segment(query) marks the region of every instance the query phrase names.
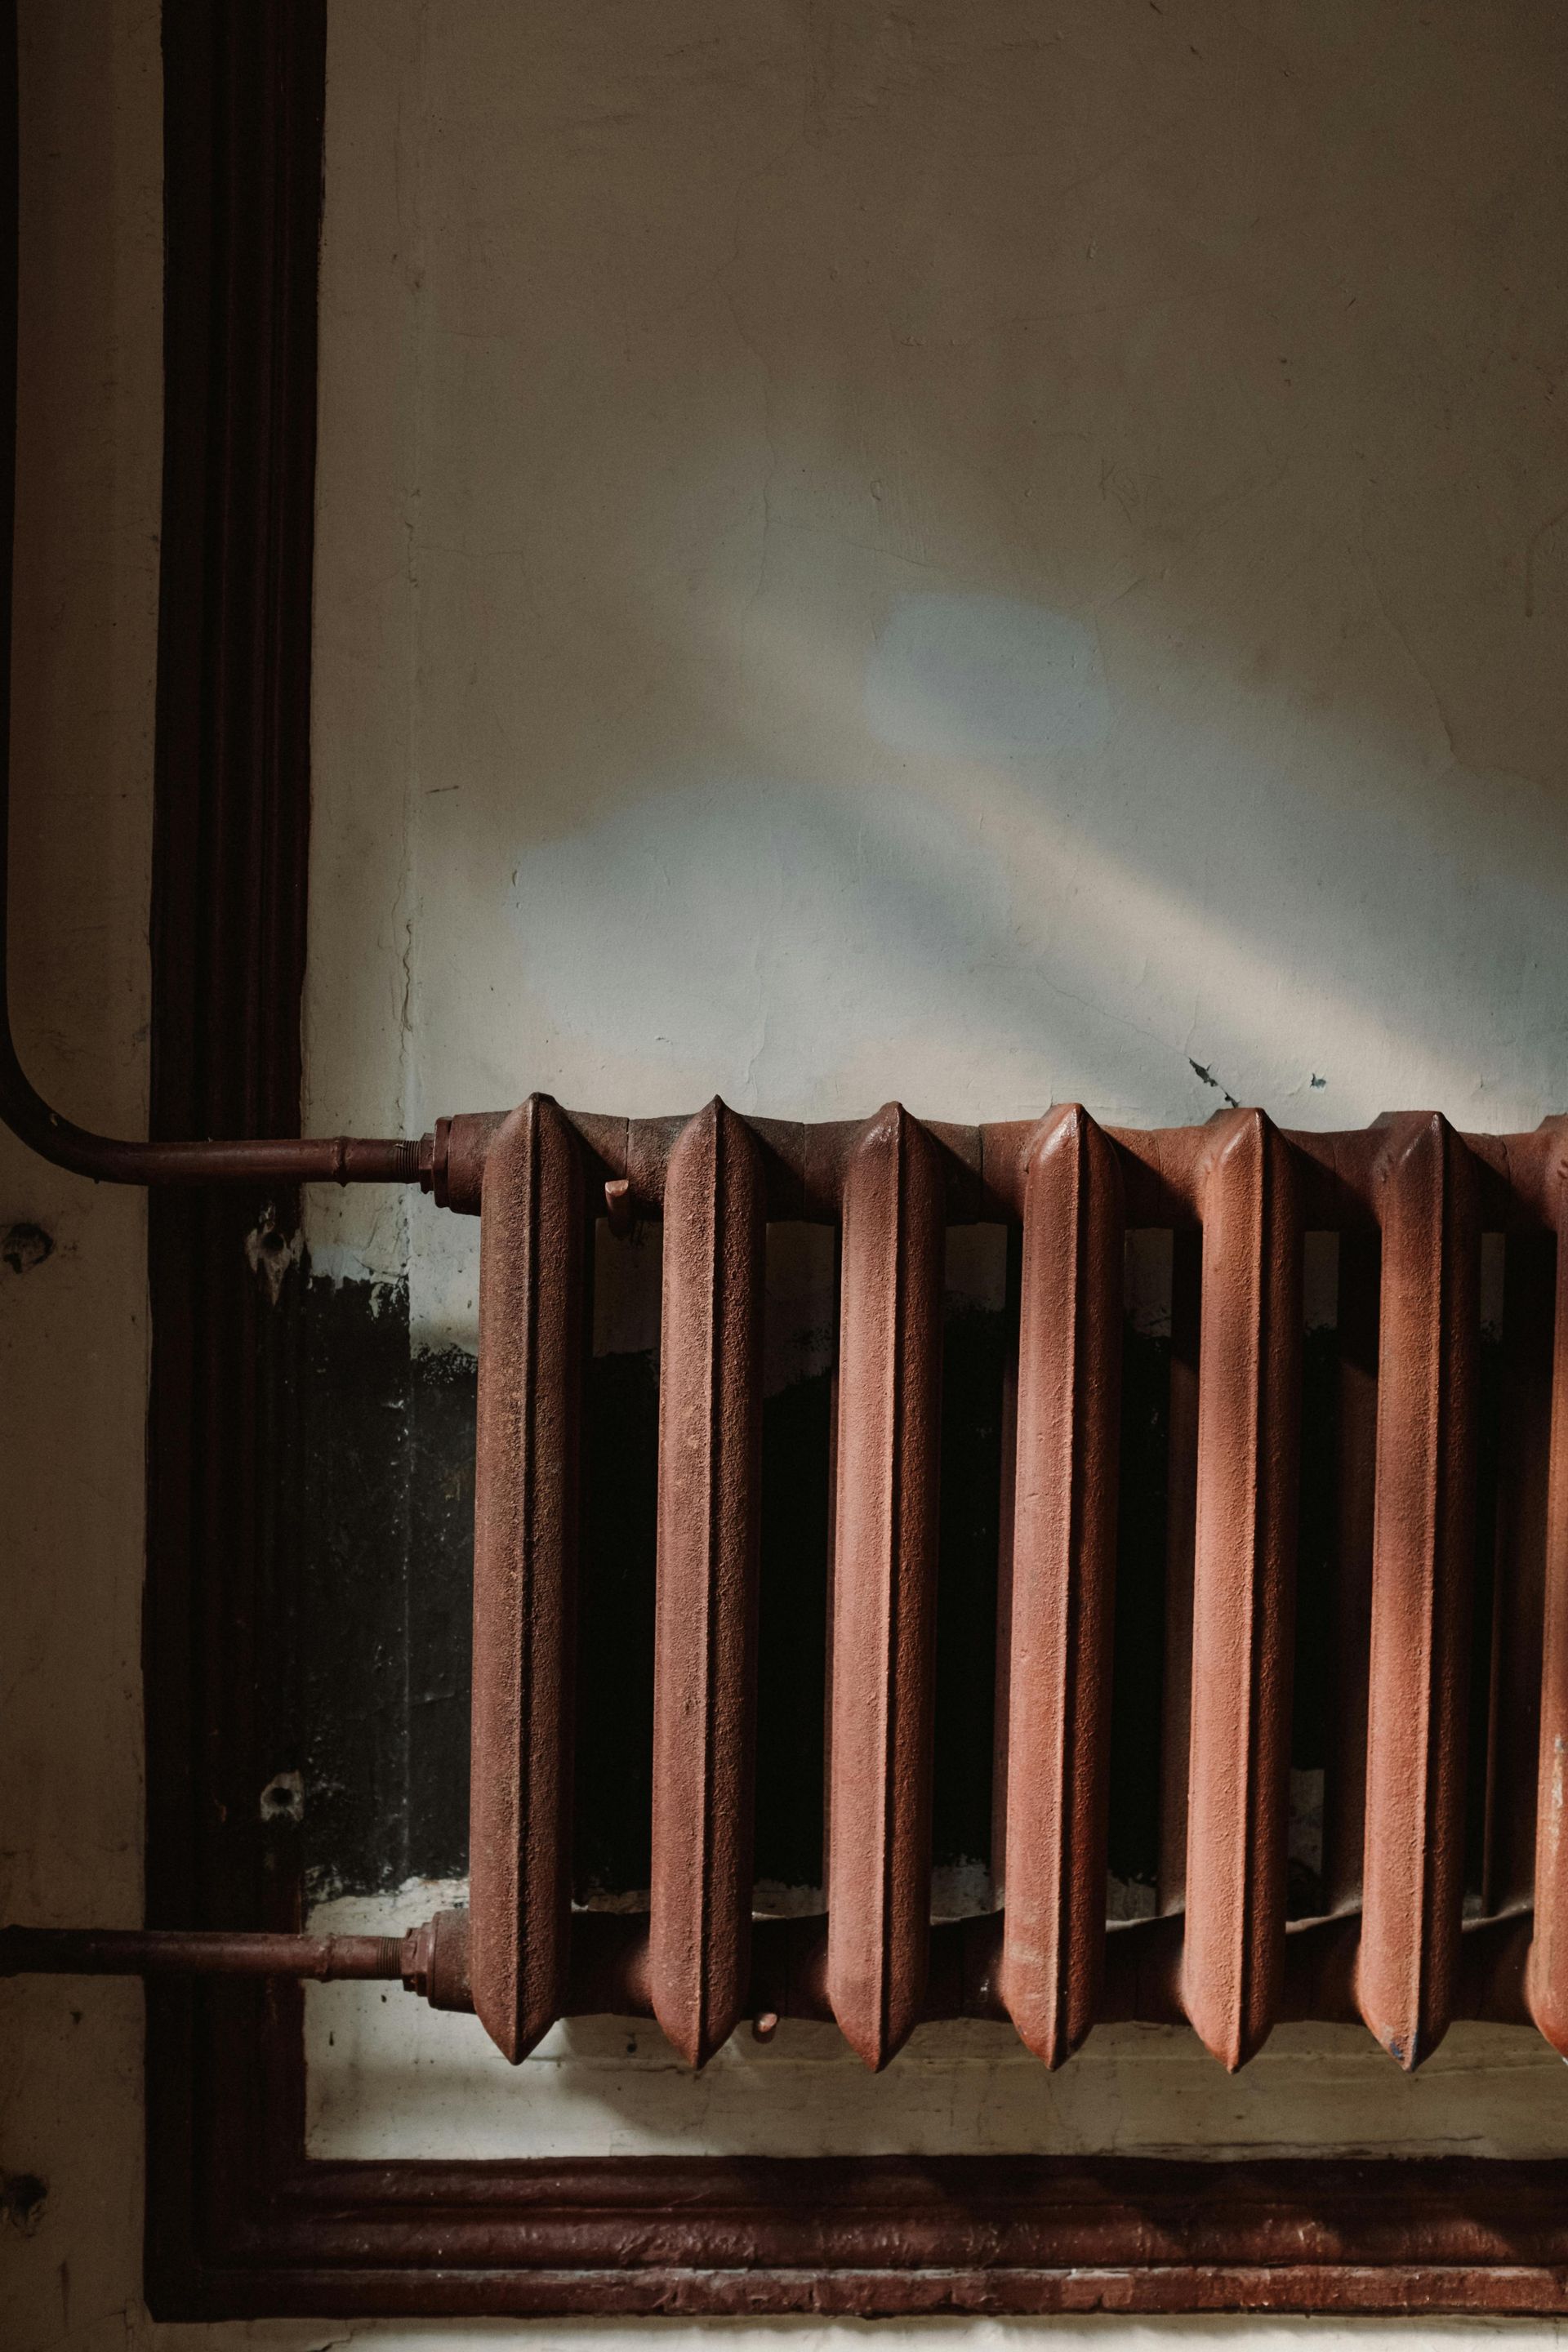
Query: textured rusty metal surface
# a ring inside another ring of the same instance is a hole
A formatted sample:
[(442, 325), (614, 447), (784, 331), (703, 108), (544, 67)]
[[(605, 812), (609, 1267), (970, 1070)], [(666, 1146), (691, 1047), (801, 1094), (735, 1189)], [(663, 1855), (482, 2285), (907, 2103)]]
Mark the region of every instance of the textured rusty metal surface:
[(760, 1150), (745, 1123), (716, 1101), (689, 1125), (671, 1154), (664, 1208), (651, 1887), (653, 2009), (668, 2039), (689, 2063), (700, 2066), (732, 2032), (746, 1996), (751, 1919), (761, 1445), (762, 1330), (765, 1201)]
[(1554, 1291), (1553, 1375), (1550, 1419), (1535, 1849), (1533, 1860), (1533, 1936), (1527, 1978), (1531, 2015), (1541, 2032), (1563, 2058), (1568, 2060), (1568, 1181), (1561, 1190)]
[[(324, 1937), (168, 1930), (0, 1929), (0, 1977), (31, 1973), (395, 1980), (438, 2010), (472, 2011), (469, 1914), (444, 1909), (401, 1937)], [(574, 1913), (561, 2014), (654, 2018), (652, 1934), (648, 1914)], [(754, 2020), (833, 2021), (826, 1979), (828, 1920), (821, 1915), (754, 1920), (740, 2013)], [(1182, 1922), (1177, 1916), (1117, 1924), (1106, 1939), (1097, 2020), (1178, 2025), (1185, 2022), (1182, 1981)], [(1004, 2022), (1011, 2015), (1001, 1987), (1005, 1916), (990, 1914), (933, 1926), (920, 2022), (973, 2018)], [(1289, 1924), (1278, 2008), (1280, 2021), (1356, 2022), (1357, 1916), (1344, 1916)], [(1461, 1938), (1455, 2015), (1495, 2023), (1527, 2024), (1532, 2019), (1525, 1984), (1531, 1927), (1528, 1914), (1468, 1923)]]
[(308, 1936), (276, 1933), (153, 1929), (131, 1930), (45, 1929), (10, 1927), (0, 1929), (0, 1977), (31, 1973), (279, 1976), (323, 1980), (352, 1979), (401, 1979), (405, 1974), (405, 1938), (363, 1935)]
[(486, 1160), (481, 1231), (478, 1429), (476, 1455), (470, 1870), (475, 2009), (497, 2046), (516, 2063), (563, 2011), (568, 1961), (571, 1885), (572, 1698), (584, 1321), (584, 1221), (581, 1153), (575, 1133), (551, 1099), (535, 1096), (510, 1116)]
[(1437, 2045), (1452, 2016), (1462, 1907), (1468, 1611), (1473, 1569), (1479, 1276), (1479, 1198), (1475, 1169), (1466, 1144), (1438, 1115), (1413, 1115), (1386, 1124), (1380, 1179), (1382, 1244), (1375, 1520), (1372, 1605), (1363, 1934), (1358, 1977), (1361, 2009), (1368, 2027), (1404, 2067), (1414, 2068)]
[[(1280, 1129), (1295, 1155), (1303, 1230), (1376, 1232), (1380, 1222), (1388, 1123), (1339, 1131)], [(763, 1152), (770, 1218), (837, 1223), (847, 1174), (865, 1122), (798, 1123), (747, 1118)], [(1157, 1129), (1106, 1129), (1121, 1164), (1128, 1226), (1195, 1230), (1202, 1223), (1202, 1198), (1212, 1139), (1206, 1127)], [(1489, 1230), (1555, 1232), (1558, 1174), (1564, 1149), (1560, 1122), (1549, 1118), (1534, 1130), (1514, 1135), (1463, 1134), (1474, 1168), (1482, 1222)], [(952, 1223), (1016, 1217), (1019, 1163), (1037, 1119), (966, 1127), (930, 1120), (921, 1123), (942, 1148), (947, 1221)], [(593, 1185), (626, 1179), (637, 1215), (659, 1213), (669, 1155), (690, 1115), (640, 1119), (568, 1110), (591, 1165)], [(489, 1111), (441, 1119), (418, 1146), (418, 1180), (440, 1204), (461, 1213), (478, 1213), (484, 1158), (505, 1115)]]
[(1082, 2041), (1098, 2015), (1105, 1941), (1111, 1644), (1116, 1538), (1123, 1231), (1120, 1170), (1109, 1140), (1083, 1110), (1072, 1106), (1050, 1116), (1027, 1150), (1025, 1183), (1009, 1616), (1010, 1642), (1002, 1998), (1025, 2043), (1050, 2066), (1059, 2065)]
[(1291, 1149), (1260, 1112), (1236, 1110), (1215, 1124), (1205, 1192), (1203, 1300), (1194, 1593), (1184, 1994), (1188, 2017), (1206, 2046), (1233, 2071), (1259, 2049), (1274, 2020), (1283, 1972), (1295, 1562), (1299, 1475), (1302, 1241)]
[[(42, 1157), (99, 1181), (138, 1185), (279, 1183), (416, 1183), (446, 1208), (479, 1214), (484, 1156), (508, 1114), (468, 1113), (442, 1118), (423, 1138), (249, 1138), (139, 1141), (105, 1138), (75, 1126), (42, 1100), (21, 1069), (0, 1008), (0, 1120)], [(798, 1123), (751, 1118), (767, 1157), (770, 1215), (831, 1221), (860, 1122)], [(1130, 1224), (1190, 1226), (1199, 1223), (1204, 1129), (1110, 1129), (1123, 1161)], [(1377, 1146), (1361, 1130), (1282, 1130), (1300, 1156), (1304, 1223), (1314, 1229), (1371, 1228), (1376, 1223)], [(1515, 1135), (1466, 1134), (1493, 1216), (1507, 1230), (1551, 1230), (1554, 1220), (1556, 1141), (1540, 1129)], [(574, 1110), (566, 1114), (603, 1168), (631, 1187), (633, 1209), (643, 1214), (658, 1212), (673, 1141), (689, 1121), (685, 1114), (642, 1120)], [(1007, 1193), (1014, 1161), (1032, 1123), (1013, 1121), (977, 1128), (927, 1121), (953, 1161), (954, 1222), (994, 1214)]]
[(940, 1145), (900, 1106), (890, 1105), (864, 1127), (850, 1159), (844, 1186), (831, 1701), (832, 1738), (828, 1830), (828, 1993), (842, 2032), (868, 2067), (880, 2068), (897, 2053), (921, 2012), (929, 1936), (935, 1599), (945, 1179)]

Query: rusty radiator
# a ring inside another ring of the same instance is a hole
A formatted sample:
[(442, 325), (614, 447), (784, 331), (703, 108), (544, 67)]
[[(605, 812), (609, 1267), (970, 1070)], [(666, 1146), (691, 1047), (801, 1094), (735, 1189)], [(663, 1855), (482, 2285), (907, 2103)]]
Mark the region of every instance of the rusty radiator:
[[(1047, 2065), (1061, 2063), (1103, 2014), (1184, 2015), (1227, 2067), (1246, 2062), (1281, 2016), (1359, 2014), (1402, 2065), (1418, 2064), (1458, 2013), (1526, 2014), (1566, 2049), (1563, 1781), (1568, 1417), (1559, 1382), (1543, 1558), (1513, 1559), (1494, 1668), (1514, 1703), (1492, 1726), (1489, 1776), (1498, 1862), (1485, 1918), (1463, 1934), (1468, 1643), (1475, 1510), (1479, 1254), (1483, 1227), (1511, 1235), (1539, 1292), (1551, 1260), (1524, 1237), (1556, 1230), (1563, 1136), (1555, 1122), (1525, 1138), (1462, 1138), (1437, 1115), (1398, 1116), (1351, 1135), (1288, 1134), (1245, 1109), (1194, 1130), (1110, 1132), (1076, 1107), (1029, 1124), (954, 1130), (890, 1106), (864, 1125), (800, 1128), (743, 1119), (717, 1102), (687, 1122), (576, 1119), (538, 1097), (503, 1120), (458, 1120), (437, 1129), (426, 1178), (441, 1201), (482, 1219), (468, 1976), (474, 2007), (499, 2048), (516, 2061), (579, 1999), (585, 1954), (615, 1941), (620, 1979), (694, 2065), (766, 2002), (831, 2015), (868, 2066), (881, 2067), (931, 2013), (1005, 2014)], [(574, 1921), (570, 1884), (574, 1605), (586, 1262), (594, 1217), (662, 1216), (663, 1291), (650, 1911), (641, 1927)], [(763, 1248), (769, 1217), (822, 1218), (841, 1227), (826, 1920), (810, 1932), (751, 1918)], [(945, 1226), (977, 1218), (1022, 1225), (1022, 1265), (999, 1686), (997, 1917), (931, 1928), (931, 1814), (942, 1275)], [(1173, 1519), (1173, 1739), (1171, 1917), (1107, 1928), (1107, 1822), (1124, 1234), (1132, 1224), (1196, 1229), (1202, 1302), (1189, 1388), (1190, 1528)], [(1341, 1707), (1328, 1837), (1329, 1916), (1287, 1924), (1287, 1845), (1305, 1231), (1342, 1235), (1339, 1636), (1361, 1703)], [(1512, 1429), (1525, 1485), (1544, 1478), (1552, 1348), (1526, 1361), (1543, 1308), (1529, 1295), (1511, 1302)]]
[[(1362, 2019), (1401, 2065), (1416, 2066), (1458, 2015), (1531, 2021), (1568, 2055), (1568, 1857), (1562, 1829), (1568, 1694), (1568, 1312), (1561, 1234), (1568, 1121), (1513, 1138), (1459, 1134), (1438, 1114), (1399, 1114), (1349, 1134), (1288, 1132), (1241, 1108), (1194, 1129), (1110, 1130), (1074, 1106), (1031, 1122), (954, 1129), (889, 1106), (867, 1122), (806, 1126), (743, 1118), (716, 1101), (691, 1118), (633, 1121), (573, 1114), (537, 1096), (509, 1115), (446, 1119), (408, 1155), (410, 1177), (481, 1225), (469, 1906), (396, 1939), (0, 1930), (0, 1968), (175, 1969), (397, 1978), (440, 2006), (474, 2009), (499, 2049), (517, 2062), (563, 2014), (651, 2012), (676, 2050), (700, 2066), (749, 2014), (764, 2035), (781, 2013), (833, 2019), (869, 2067), (884, 2066), (923, 2018), (1005, 2017), (1047, 2065), (1060, 2064), (1101, 2018), (1185, 2019), (1224, 2064), (1244, 2064), (1281, 2018)], [(593, 1237), (598, 1221), (663, 1220), (651, 1887), (646, 1918), (575, 1910), (571, 1878), (576, 1572)], [(770, 1220), (814, 1220), (840, 1231), (825, 1919), (752, 1916), (764, 1233)], [(931, 1841), (943, 1258), (947, 1226), (979, 1220), (1022, 1234), (1003, 1512), (993, 1915), (932, 1925)], [(1107, 1923), (1107, 1829), (1125, 1234), (1152, 1226), (1175, 1234), (1160, 1916)], [(1303, 1235), (1339, 1234), (1338, 1554), (1332, 1580), (1336, 1701), (1323, 1823), (1323, 1915), (1287, 1917), (1289, 1742), (1300, 1454)], [(1482, 1234), (1504, 1236), (1503, 1421), (1489, 1710), (1468, 1759)], [(1466, 1903), (1466, 1771), (1486, 1776), (1486, 1885)]]

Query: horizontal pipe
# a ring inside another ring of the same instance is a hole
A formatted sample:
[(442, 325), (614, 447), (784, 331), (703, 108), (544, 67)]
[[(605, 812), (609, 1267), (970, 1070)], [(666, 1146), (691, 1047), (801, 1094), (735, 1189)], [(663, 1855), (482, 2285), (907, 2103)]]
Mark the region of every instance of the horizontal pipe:
[[(443, 1118), (421, 1139), (291, 1138), (130, 1141), (82, 1129), (56, 1112), (35, 1090), (17, 1059), (0, 978), (0, 1121), (43, 1159), (95, 1181), (134, 1185), (250, 1183), (414, 1183), (456, 1213), (478, 1215), (485, 1155), (507, 1112), (468, 1113)], [(865, 1122), (800, 1123), (752, 1118), (745, 1121), (763, 1147), (770, 1219), (837, 1223), (849, 1152)], [(1478, 1164), (1485, 1229), (1555, 1231), (1557, 1187), (1565, 1164), (1563, 1121), (1548, 1119), (1536, 1130), (1513, 1135), (1465, 1134), (1461, 1139)], [(1201, 1221), (1202, 1168), (1212, 1141), (1205, 1126), (1142, 1130), (1108, 1129), (1121, 1164), (1129, 1227), (1195, 1227)], [(1020, 1221), (1024, 1153), (1037, 1120), (1016, 1120), (975, 1127), (921, 1121), (945, 1150), (948, 1223)], [(1378, 1125), (1334, 1133), (1281, 1129), (1300, 1161), (1304, 1230), (1372, 1230), (1376, 1226), (1375, 1171), (1386, 1138)], [(659, 1216), (669, 1155), (689, 1114), (644, 1119), (569, 1110), (564, 1114), (588, 1148), (590, 1192), (597, 1199), (607, 1181), (625, 1188), (616, 1208), (621, 1220)]]
[[(1379, 1171), (1389, 1147), (1389, 1118), (1365, 1128), (1334, 1132), (1280, 1129), (1297, 1173), (1302, 1231), (1375, 1230), (1380, 1217)], [(850, 1158), (865, 1122), (849, 1120), (814, 1124), (746, 1118), (762, 1150), (768, 1216), (776, 1221), (837, 1223)], [(1202, 1221), (1205, 1171), (1215, 1146), (1210, 1126), (1147, 1129), (1107, 1129), (1121, 1167), (1128, 1227), (1195, 1228)], [(935, 1121), (916, 1122), (941, 1146), (947, 1223), (1020, 1222), (1028, 1145), (1039, 1130), (1037, 1119), (967, 1127)], [(1489, 1230), (1556, 1230), (1558, 1186), (1566, 1158), (1563, 1121), (1549, 1120), (1527, 1134), (1463, 1136), (1477, 1170), (1482, 1227)], [(589, 1187), (602, 1209), (605, 1182), (616, 1184), (618, 1221), (660, 1216), (669, 1156), (689, 1121), (685, 1117), (635, 1118), (566, 1110), (585, 1148)], [(419, 1147), (419, 1181), (441, 1206), (477, 1215), (485, 1156), (505, 1114), (482, 1113), (441, 1119)]]
[(410, 1139), (335, 1138), (223, 1139), (138, 1142), (100, 1135), (67, 1121), (38, 1097), (21, 1069), (0, 1008), (0, 1120), (24, 1145), (52, 1164), (97, 1181), (135, 1186), (240, 1184), (262, 1185), (412, 1183), (421, 1181), (421, 1143)]
[(0, 1977), (37, 1973), (278, 1976), (326, 1980), (350, 1979), (398, 1979), (403, 1977), (405, 1937), (373, 1936), (313, 1936), (280, 1933), (177, 1930), (56, 1929), (16, 1926), (0, 1929)]
[[(398, 1937), (275, 1935), (208, 1931), (58, 1929), (14, 1927), (0, 1929), (0, 1977), (31, 1974), (226, 1975), (302, 1979), (398, 1980), (441, 2010), (471, 2011), (467, 1966), (468, 1914), (453, 1909)], [(570, 1969), (563, 2014), (653, 2017), (648, 1919), (644, 1914), (574, 1913)], [(1185, 2024), (1181, 1987), (1183, 1919), (1174, 1916), (1110, 1925), (1097, 2021)], [(785, 2017), (832, 2021), (826, 1986), (826, 1917), (819, 1915), (795, 1918), (756, 1918), (752, 1927), (752, 1969), (743, 2013), (758, 2021)], [(1279, 2021), (1356, 2022), (1355, 1972), (1361, 1919), (1349, 1914), (1289, 1922)], [(1004, 1914), (994, 1913), (933, 1926), (921, 2021), (1007, 2018), (998, 1983)], [(1454, 2014), (1468, 2020), (1521, 2025), (1531, 2023), (1523, 1979), (1533, 1922), (1528, 1910), (1465, 1925)]]

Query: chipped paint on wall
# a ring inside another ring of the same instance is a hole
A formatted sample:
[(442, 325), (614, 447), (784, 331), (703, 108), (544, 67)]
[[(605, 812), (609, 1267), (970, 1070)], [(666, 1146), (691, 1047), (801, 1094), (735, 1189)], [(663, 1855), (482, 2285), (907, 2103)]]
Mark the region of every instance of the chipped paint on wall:
[[(161, 187), (159, 10), (155, 0), (20, 0), (20, 289), (11, 835), (11, 1002), (29, 1075), (68, 1116), (110, 1133), (144, 1134), (147, 1113), (148, 923), (161, 452)], [(0, 1843), (0, 1919), (134, 1927), (142, 1921), (142, 1724), (140, 1667), (147, 1335), (145, 1196), (62, 1173), (0, 1131), (0, 1453), (5, 1504), (0, 1540), (0, 1777), (9, 1800)], [(21, 1979), (0, 1983), (0, 2339), (18, 2352), (146, 2344), (151, 2330), (141, 2302), (142, 1990), (134, 1981)]]

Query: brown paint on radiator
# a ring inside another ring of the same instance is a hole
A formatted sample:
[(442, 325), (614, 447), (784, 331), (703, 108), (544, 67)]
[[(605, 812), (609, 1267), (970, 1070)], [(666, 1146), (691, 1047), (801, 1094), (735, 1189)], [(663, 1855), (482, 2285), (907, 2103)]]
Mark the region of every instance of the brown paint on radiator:
[[(1047, 2064), (1059, 2064), (1100, 2017), (1187, 2018), (1226, 2066), (1244, 2064), (1279, 2018), (1362, 2016), (1403, 2066), (1418, 2065), (1458, 2014), (1532, 2018), (1557, 2047), (1568, 2042), (1562, 1818), (1568, 1503), (1567, 1310), (1560, 1247), (1554, 1339), (1542, 1300), (1563, 1181), (1560, 1123), (1524, 1137), (1462, 1138), (1436, 1114), (1402, 1114), (1350, 1136), (1292, 1135), (1242, 1109), (1193, 1130), (1107, 1131), (1073, 1106), (1033, 1126), (941, 1128), (892, 1104), (867, 1123), (810, 1128), (742, 1118), (716, 1101), (692, 1119), (625, 1121), (572, 1114), (537, 1097), (506, 1118), (445, 1121), (429, 1159), (438, 1191), (481, 1213), (481, 1334), (476, 1496), (471, 1916), (397, 1972), (443, 2003), (471, 2006), (513, 2061), (584, 2002), (651, 2010), (681, 2055), (700, 2065), (745, 2014), (831, 2016), (874, 2069), (931, 2016), (1008, 2016)], [(652, 1910), (647, 1923), (588, 1924), (570, 1912), (571, 1713), (587, 1252), (595, 1214), (665, 1216)], [(763, 1244), (770, 1215), (841, 1223), (826, 1922), (751, 1920)], [(979, 1216), (1023, 1227), (1003, 1668), (1003, 1911), (933, 1929), (929, 1908), (943, 1232)], [(1191, 1363), (1194, 1429), (1174, 1409), (1161, 1917), (1107, 1933), (1104, 1879), (1122, 1233), (1134, 1218), (1176, 1227), (1173, 1402)], [(1285, 1876), (1304, 1232), (1310, 1223), (1342, 1234), (1340, 1494), (1324, 1919), (1286, 1924)], [(1514, 1236), (1505, 1332), (1514, 1507), (1502, 1529), (1493, 1685), (1519, 1720), (1488, 1726), (1488, 1932), (1462, 1935), (1468, 1621), (1474, 1532), (1479, 1238), (1484, 1225)], [(0, 1947), (5, 1965), (111, 1967), (284, 1974), (391, 1971), (390, 1952), (327, 1958), (310, 1943), (141, 1939), (15, 1930)], [(1539, 1705), (1538, 1834), (1521, 1801)], [(1185, 1592), (1186, 1460), (1193, 1464), (1190, 1609)]]
[(1087, 1113), (1074, 1106), (1050, 1115), (1024, 1155), (1022, 1262), (1010, 1615), (998, 1635), (1010, 1648), (1005, 1833), (1005, 1921), (1000, 1979), (1001, 1996), (1025, 2042), (1049, 2066), (1059, 2065), (1084, 2039), (1098, 2014), (1104, 1961), (1112, 1612), (1115, 1571), (1123, 1230), (1121, 1175), (1112, 1146)]
[(1413, 1115), (1388, 1122), (1377, 1171), (1382, 1203), (1382, 1274), (1362, 1945), (1357, 1982), (1365, 2022), (1403, 2067), (1415, 2068), (1439, 2042), (1451, 2019), (1463, 1900), (1464, 1785), (1468, 1706), (1468, 1608), (1473, 1559), (1479, 1228), (1477, 1171), (1464, 1142), (1438, 1115)]
[(1204, 1183), (1204, 1248), (1192, 1653), (1184, 1997), (1189, 2018), (1205, 2045), (1233, 2071), (1262, 2047), (1275, 2017), (1283, 1973), (1302, 1317), (1301, 1224), (1290, 1149), (1261, 1112), (1237, 1110), (1215, 1122)]
[(925, 1988), (929, 1927), (943, 1213), (943, 1155), (932, 1135), (895, 1104), (867, 1123), (849, 1157), (844, 1188), (831, 1689), (832, 1745), (828, 1807), (828, 1998), (846, 2038), (873, 2070), (887, 2064), (920, 2018)]
[(689, 2064), (700, 2066), (734, 2030), (746, 1994), (751, 1921), (761, 1452), (762, 1320), (765, 1206), (760, 1150), (746, 1125), (717, 1100), (687, 1126), (671, 1156), (665, 1199), (655, 1675), (650, 1961), (653, 2007), (667, 2037)]
[(481, 1214), (480, 1336), (476, 1476), (470, 1857), (474, 2007), (499, 2048), (517, 2063), (562, 2011), (569, 1947), (573, 1684), (584, 1349), (584, 1220), (580, 1152), (576, 1135), (552, 1100), (535, 1096), (509, 1118), (487, 1159)]

